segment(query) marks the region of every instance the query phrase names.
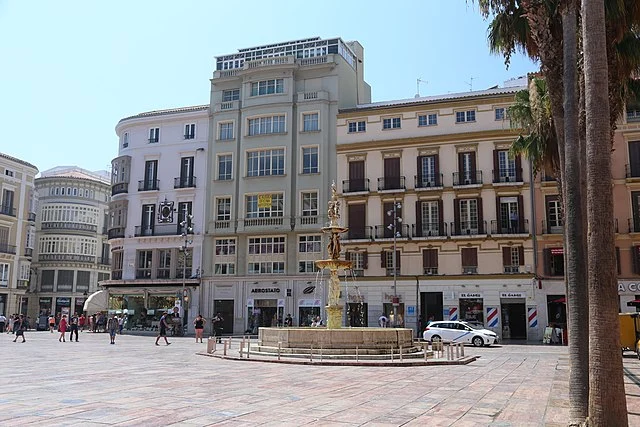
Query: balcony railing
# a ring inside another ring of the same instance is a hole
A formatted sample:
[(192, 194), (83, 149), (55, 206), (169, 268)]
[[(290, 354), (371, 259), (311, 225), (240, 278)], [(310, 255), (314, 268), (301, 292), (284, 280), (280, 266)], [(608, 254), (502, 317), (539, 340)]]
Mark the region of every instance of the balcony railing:
[(343, 193), (369, 192), (369, 179), (354, 179), (352, 180), (343, 180)]
[(49, 221), (45, 222), (42, 222), (41, 227), (44, 230), (58, 229), (65, 230), (72, 230), (92, 232), (95, 233), (97, 230), (97, 225), (93, 224), (79, 223), (63, 221)]
[(478, 274), (478, 267), (476, 266), (462, 266), (462, 274)]
[(112, 270), (111, 275), (111, 279), (114, 280), (121, 280), (123, 275), (123, 274), (122, 270)]
[(244, 227), (254, 227), (275, 226), (279, 226), (283, 225), (284, 217), (265, 217), (261, 218), (244, 218)]
[(486, 234), (487, 230), (487, 226), (486, 221), (462, 221), (458, 223), (453, 222), (450, 224), (451, 236), (461, 236), (482, 235)]
[(629, 233), (640, 233), (640, 217), (636, 218), (630, 218), (627, 220)]
[(443, 173), (430, 176), (424, 176), (416, 175), (414, 176), (415, 186), (416, 189), (443, 188)]
[(499, 184), (502, 183), (506, 184), (509, 183), (519, 183), (523, 182), (522, 172), (522, 168), (518, 168), (514, 170), (497, 169), (499, 170), (492, 170), (493, 178), (493, 183)]
[(435, 237), (447, 237), (447, 224), (435, 222), (436, 223), (422, 223), (422, 228), (417, 228), (416, 224), (412, 224), (412, 237), (420, 238)]
[(31, 258), (33, 255), (33, 248), (25, 248), (24, 255), (26, 257), (27, 257)]
[(150, 191), (159, 190), (159, 180), (142, 180), (138, 181), (138, 191)]
[(170, 269), (157, 269), (156, 272), (156, 277), (159, 279), (169, 279), (170, 277)]
[(36, 213), (34, 212), (30, 212), (29, 211), (27, 220), (30, 222), (35, 222), (36, 220)]
[(27, 280), (18, 280), (17, 283), (17, 289), (28, 289), (29, 285), (29, 281)]
[(136, 279), (150, 279), (151, 277), (151, 270), (149, 269), (137, 269), (136, 272)]
[(424, 267), (424, 275), (437, 275), (438, 273), (438, 267)]
[(113, 184), (112, 187), (112, 196), (115, 195), (119, 194), (128, 193), (128, 187), (129, 183), (127, 182), (125, 183), (121, 183)]
[(235, 229), (236, 221), (228, 220), (218, 220), (214, 221), (214, 227), (217, 232), (224, 231), (231, 232), (235, 231)]
[(172, 224), (156, 224), (152, 225), (146, 225), (136, 226), (134, 232), (134, 237), (162, 236), (181, 235), (182, 231), (180, 225)]
[(125, 237), (125, 228), (123, 227), (121, 228), (115, 228), (109, 229), (107, 235), (108, 235), (108, 239), (123, 238)]
[(552, 176), (547, 175), (543, 173), (541, 175), (541, 182), (552, 183), (552, 182), (556, 182), (556, 178)]
[(98, 259), (98, 263), (102, 265), (111, 265), (111, 259), (108, 257), (101, 257)]
[[(374, 228), (374, 238), (379, 239), (393, 239), (393, 229), (389, 229), (387, 225), (375, 225)], [(401, 224), (397, 229), (397, 239), (405, 239), (410, 238), (410, 226), (407, 224)]]
[(64, 261), (75, 262), (94, 263), (95, 261), (95, 256), (76, 254), (39, 254), (38, 259), (40, 261)]
[(12, 254), (16, 254), (16, 246), (14, 245), (10, 245), (6, 243), (0, 243), (0, 253)]
[(558, 222), (557, 224), (549, 224), (547, 221), (546, 223), (543, 219), (542, 224), (542, 230), (543, 234), (563, 234), (564, 230), (564, 228), (562, 222)]
[(374, 230), (372, 226), (363, 226), (365, 227), (351, 228), (344, 234), (343, 240), (362, 240), (366, 239), (369, 240), (373, 240), (374, 236)]
[(477, 172), (467, 173), (453, 172), (453, 186), (479, 185), (483, 183), (482, 171), (475, 171)]
[(529, 234), (529, 228), (528, 219), (524, 219), (521, 224), (519, 220), (508, 221), (504, 220), (491, 220), (491, 234)]
[(6, 206), (0, 205), (0, 214), (15, 217), (16, 215), (16, 209), (11, 206)]
[(628, 178), (633, 178), (640, 177), (640, 165), (634, 165), (626, 164), (625, 167), (625, 177)]
[(394, 176), (388, 177), (384, 177), (378, 178), (378, 191), (399, 190), (406, 190), (405, 180), (405, 176)]
[(295, 218), (295, 227), (300, 226), (304, 228), (309, 228), (306, 226), (320, 227), (324, 225), (327, 220), (327, 215), (310, 215), (304, 216), (299, 216)]
[(181, 188), (195, 188), (196, 186), (196, 177), (192, 176), (188, 176), (190, 177), (178, 177), (174, 178), (174, 189)]

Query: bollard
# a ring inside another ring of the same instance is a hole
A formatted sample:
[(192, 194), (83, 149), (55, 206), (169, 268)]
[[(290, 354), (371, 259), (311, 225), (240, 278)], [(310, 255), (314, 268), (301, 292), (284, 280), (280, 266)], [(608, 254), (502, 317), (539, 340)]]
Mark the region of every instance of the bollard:
[(355, 352), (356, 356), (356, 364), (359, 360), (359, 349), (357, 345), (356, 346), (356, 354)]
[(281, 348), (282, 342), (278, 342), (278, 350), (277, 359), (280, 360), (281, 356)]
[(428, 343), (425, 343), (423, 347), (424, 358), (425, 362), (427, 361)]
[(322, 363), (323, 359), (323, 347), (321, 344), (320, 351), (320, 360)]
[(391, 361), (392, 363), (393, 361), (393, 347), (390, 347)]
[(463, 357), (465, 357), (464, 350), (464, 345), (462, 345), (461, 348), (461, 357), (465, 358)]
[(244, 341), (241, 341), (240, 344), (239, 350), (239, 354), (240, 358), (242, 358), (244, 347), (244, 343), (245, 345)]
[(207, 348), (206, 350), (207, 354), (210, 354), (215, 352), (215, 347), (216, 347), (215, 343), (215, 339), (212, 339), (210, 336), (207, 343)]
[(310, 348), (310, 362), (313, 362), (313, 345), (311, 345)]
[(223, 344), (223, 355), (226, 356), (227, 356), (228, 342), (230, 340), (225, 340)]
[(401, 345), (399, 348), (399, 357), (401, 363), (403, 360), (403, 348)]
[(250, 357), (250, 353), (251, 339), (252, 338), (248, 337), (247, 346), (247, 359), (251, 358)]
[(461, 345), (460, 343), (456, 345), (456, 359), (460, 358), (459, 357), (459, 350)]

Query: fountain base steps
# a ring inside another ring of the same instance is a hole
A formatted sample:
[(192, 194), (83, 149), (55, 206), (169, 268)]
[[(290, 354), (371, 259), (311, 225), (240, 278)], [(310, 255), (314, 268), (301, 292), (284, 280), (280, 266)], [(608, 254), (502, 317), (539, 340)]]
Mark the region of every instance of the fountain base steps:
[[(257, 355), (277, 357), (279, 353), (282, 357), (289, 357), (308, 358), (312, 356), (315, 358), (332, 359), (356, 359), (369, 360), (392, 359), (399, 359), (402, 353), (402, 358), (424, 359), (425, 355), (421, 347), (413, 346), (408, 348), (396, 349), (392, 353), (390, 349), (362, 349), (350, 348), (336, 349), (314, 348), (282, 348), (257, 345), (252, 345), (249, 351), (250, 355)], [(427, 358), (433, 357), (433, 351), (427, 350)], [(247, 354), (247, 350), (243, 350), (243, 356)]]
[(277, 348), (291, 348), (300, 349), (321, 348), (325, 350), (344, 349), (375, 350), (389, 351), (393, 349), (408, 348), (413, 347), (413, 330), (406, 328), (341, 328), (337, 329), (317, 328), (288, 327), (286, 328), (259, 328), (258, 335), (258, 342), (261, 346)]

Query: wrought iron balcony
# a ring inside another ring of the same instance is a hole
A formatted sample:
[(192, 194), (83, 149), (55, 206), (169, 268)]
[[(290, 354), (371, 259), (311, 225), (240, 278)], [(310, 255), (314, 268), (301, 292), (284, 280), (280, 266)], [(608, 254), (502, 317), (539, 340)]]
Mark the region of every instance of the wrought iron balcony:
[(496, 184), (523, 183), (522, 168), (517, 168), (513, 170), (500, 169), (496, 170), (492, 170), (493, 178), (493, 183)]
[(36, 213), (34, 212), (29, 212), (28, 215), (27, 221), (31, 222), (35, 222), (36, 220)]
[(462, 221), (458, 223), (453, 222), (450, 224), (451, 236), (462, 236), (481, 235), (485, 235), (487, 232), (487, 226), (486, 221)]
[(98, 260), (99, 264), (104, 265), (111, 265), (111, 259), (108, 257), (100, 257)]
[(453, 187), (459, 186), (474, 185), (482, 185), (483, 182), (482, 171), (478, 171), (471, 173), (467, 173), (453, 172)]
[(46, 222), (42, 222), (41, 229), (46, 230), (56, 229), (67, 230), (86, 231), (95, 233), (97, 230), (97, 225), (91, 224), (81, 223), (62, 221), (48, 221)]
[(628, 178), (633, 178), (640, 177), (640, 165), (634, 165), (626, 164), (625, 167), (625, 177)]
[(159, 180), (142, 180), (138, 181), (138, 191), (150, 191), (159, 190)]
[(16, 209), (11, 206), (8, 206), (0, 205), (0, 214), (15, 217), (16, 215)]
[(134, 232), (135, 237), (162, 236), (182, 235), (182, 231), (179, 224), (154, 224), (152, 225), (146, 225), (136, 226)]
[(33, 255), (33, 248), (25, 248), (24, 255), (26, 257), (27, 257), (31, 258)]
[(374, 240), (374, 230), (372, 226), (363, 226), (365, 227), (350, 228), (344, 235), (343, 239), (346, 240)]
[(629, 233), (640, 233), (640, 217), (635, 217), (637, 218), (630, 218), (627, 220)]
[(369, 179), (354, 179), (352, 180), (343, 180), (343, 193), (370, 192), (369, 185)]
[(524, 219), (521, 224), (519, 220), (510, 221), (504, 220), (491, 220), (491, 234), (529, 234), (529, 228), (528, 219)]
[(563, 234), (564, 232), (564, 227), (562, 222), (558, 220), (558, 223), (554, 224), (549, 224), (547, 221), (546, 223), (543, 219), (542, 224), (542, 233), (545, 234)]
[(443, 187), (443, 173), (430, 176), (424, 176), (416, 175), (414, 176), (415, 186), (416, 189), (426, 189), (437, 188), (439, 189)]
[(123, 275), (123, 274), (122, 270), (112, 270), (111, 273), (111, 279), (114, 280), (121, 280)]
[(125, 228), (123, 227), (118, 227), (120, 228), (115, 228), (109, 229), (107, 235), (108, 235), (108, 239), (123, 238), (125, 237)]
[(178, 177), (174, 178), (174, 189), (181, 188), (195, 188), (196, 186), (196, 177), (192, 176), (188, 176), (186, 177)]
[(435, 222), (433, 223), (422, 223), (422, 227), (418, 228), (416, 224), (412, 224), (412, 237), (419, 238), (438, 237), (443, 238), (447, 238), (447, 223), (441, 223)]
[(405, 176), (387, 176), (385, 177), (378, 178), (378, 191), (401, 190), (406, 190), (405, 180)]
[(125, 183), (121, 183), (113, 184), (112, 187), (112, 196), (115, 195), (119, 194), (128, 193), (128, 187), (129, 183), (127, 182)]
[[(393, 239), (393, 229), (389, 229), (387, 225), (375, 225), (374, 228), (374, 239)], [(397, 239), (406, 239), (411, 237), (410, 232), (410, 226), (407, 224), (402, 224), (397, 227)]]
[(16, 246), (14, 245), (10, 245), (6, 243), (0, 243), (0, 253), (12, 254), (16, 254)]

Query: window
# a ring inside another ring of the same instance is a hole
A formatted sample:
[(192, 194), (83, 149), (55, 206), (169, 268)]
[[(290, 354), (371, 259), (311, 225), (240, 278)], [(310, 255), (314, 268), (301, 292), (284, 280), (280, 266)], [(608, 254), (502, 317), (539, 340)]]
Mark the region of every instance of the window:
[(217, 275), (231, 275), (235, 274), (235, 263), (231, 262), (226, 262), (228, 263), (215, 263), (214, 268), (214, 274)]
[(303, 114), (303, 131), (305, 132), (318, 131), (319, 129), (319, 117), (318, 113), (311, 113), (307, 114)]
[(425, 275), (431, 275), (438, 274), (438, 249), (425, 249), (422, 251), (423, 259), (423, 267)]
[(558, 248), (550, 248), (544, 249), (544, 267), (546, 276), (564, 276), (564, 251), (562, 247)]
[(191, 123), (193, 124), (186, 124), (185, 127), (184, 135), (184, 139), (194, 139), (195, 137), (196, 124)]
[(419, 115), (418, 118), (418, 126), (433, 126), (437, 125), (437, 114), (435, 113), (431, 113), (429, 114)]
[(349, 122), (348, 125), (348, 133), (365, 132), (366, 132), (366, 121), (362, 120), (364, 121), (359, 121)]
[(9, 273), (10, 265), (7, 263), (0, 263), (0, 287), (8, 287), (9, 277)]
[(285, 254), (285, 236), (280, 236), (278, 237), (267, 237), (249, 238), (248, 249), (248, 255), (271, 254)]
[(248, 262), (248, 274), (284, 274), (285, 271), (284, 266), (284, 262)]
[(475, 114), (476, 114), (475, 110), (470, 110), (466, 111), (460, 111), (456, 112), (456, 123), (475, 122)]
[(277, 193), (275, 194), (270, 194), (252, 195), (246, 197), (246, 218), (252, 218), (277, 217), (282, 217), (284, 214), (283, 193)]
[(543, 231), (549, 234), (555, 234), (562, 233), (562, 226), (561, 209), (560, 202), (557, 196), (547, 196), (547, 209), (548, 229)]
[(302, 217), (314, 216), (318, 216), (318, 195), (316, 191), (312, 192), (302, 192)]
[(5, 169), (5, 175), (10, 177), (14, 177), (14, 171), (7, 169)]
[(232, 101), (239, 100), (240, 96), (240, 89), (232, 89), (230, 90), (224, 90), (222, 96), (222, 102), (228, 102)]
[(261, 176), (284, 175), (284, 149), (271, 149), (273, 150), (252, 151), (247, 153), (247, 177)]
[(151, 278), (152, 256), (152, 250), (138, 250), (137, 253), (137, 265), (136, 278)]
[(223, 123), (219, 123), (219, 132), (218, 139), (221, 140), (230, 140), (234, 139), (234, 126), (233, 122), (227, 122)]
[(365, 251), (347, 251), (345, 254), (345, 259), (352, 262), (351, 270), (355, 276), (363, 276), (364, 270), (368, 268), (368, 253)]
[(498, 170), (498, 182), (516, 182), (516, 164), (515, 157), (510, 157), (508, 150), (497, 150)]
[(398, 250), (395, 251), (395, 260), (394, 258), (394, 254), (392, 250), (384, 250), (381, 254), (381, 265), (386, 271), (386, 275), (390, 276), (394, 274), (394, 262), (395, 266), (396, 275), (400, 275), (401, 261), (400, 251)]
[(524, 265), (524, 250), (523, 246), (513, 246), (509, 247), (502, 247), (503, 255), (503, 265), (505, 273), (519, 273), (520, 267), (522, 265)]
[(218, 173), (217, 180), (233, 180), (232, 171), (232, 154), (226, 154), (224, 155), (218, 155)]
[(417, 232), (421, 232), (420, 237), (438, 236), (441, 235), (440, 230), (440, 201), (435, 200), (433, 201), (424, 201), (420, 202), (420, 228)]
[(321, 253), (322, 251), (321, 242), (323, 237), (319, 235), (300, 235), (298, 240), (299, 244), (299, 252), (304, 253)]
[(303, 163), (303, 168), (302, 173), (306, 174), (319, 173), (318, 162), (318, 147), (302, 147)]
[(314, 260), (305, 260), (303, 261), (298, 261), (298, 269), (299, 273), (314, 273), (318, 271), (319, 270), (316, 265)]
[(126, 131), (123, 135), (122, 142), (122, 146), (123, 148), (127, 148), (129, 144), (129, 133), (127, 132)]
[(158, 251), (159, 264), (157, 271), (157, 277), (159, 278), (166, 279), (170, 278), (171, 268), (171, 250), (167, 249), (162, 249)]
[(272, 116), (256, 118), (248, 120), (249, 136), (253, 136), (257, 135), (279, 133), (285, 133), (285, 115), (275, 115), (277, 116)]
[(401, 118), (399, 117), (395, 117), (393, 118), (384, 118), (383, 121), (383, 130), (392, 129), (399, 129), (401, 126)]
[(494, 112), (495, 114), (495, 120), (498, 121), (505, 120), (506, 116), (506, 113), (505, 108), (501, 107), (499, 108), (495, 108)]
[(159, 142), (159, 128), (150, 128), (149, 131), (149, 143), (155, 143)]
[(215, 250), (216, 255), (236, 255), (236, 239), (232, 238), (226, 239), (215, 239)]
[(462, 274), (478, 274), (477, 248), (461, 248), (462, 268)]
[(427, 156), (420, 156), (418, 159), (418, 187), (423, 188), (441, 186), (442, 184), (440, 176), (437, 172), (438, 166), (439, 168), (438, 161), (439, 157), (436, 155), (431, 155)]
[(251, 96), (267, 95), (269, 94), (284, 93), (284, 79), (271, 79), (267, 80), (251, 83)]
[(217, 198), (216, 215), (216, 221), (229, 221), (231, 218), (231, 198)]
[(478, 203), (476, 199), (463, 199), (459, 201), (460, 213), (460, 228), (461, 234), (478, 234), (479, 230), (478, 217)]

